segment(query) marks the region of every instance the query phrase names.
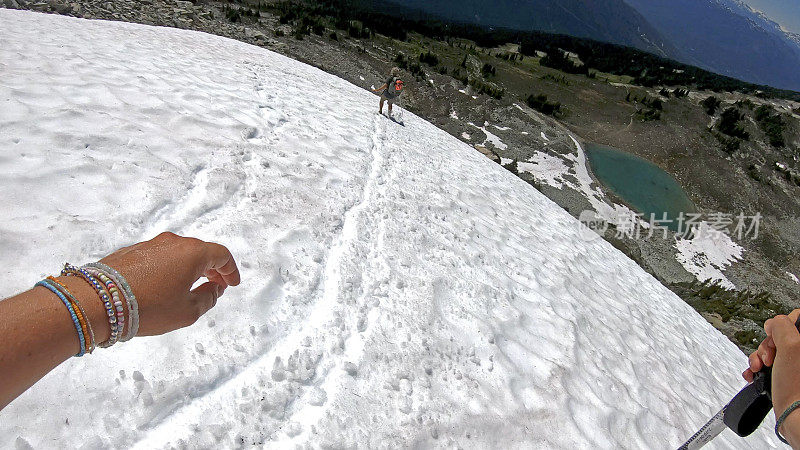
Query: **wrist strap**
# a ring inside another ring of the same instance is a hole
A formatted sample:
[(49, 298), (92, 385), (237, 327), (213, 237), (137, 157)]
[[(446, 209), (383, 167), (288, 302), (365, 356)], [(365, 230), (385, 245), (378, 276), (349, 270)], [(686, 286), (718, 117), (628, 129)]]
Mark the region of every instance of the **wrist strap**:
[(788, 407), (781, 415), (776, 422), (775, 432), (780, 441), (788, 445), (790, 444), (787, 441), (780, 433), (779, 429), (782, 425), (786, 419), (792, 412), (800, 407), (800, 401), (796, 401)]

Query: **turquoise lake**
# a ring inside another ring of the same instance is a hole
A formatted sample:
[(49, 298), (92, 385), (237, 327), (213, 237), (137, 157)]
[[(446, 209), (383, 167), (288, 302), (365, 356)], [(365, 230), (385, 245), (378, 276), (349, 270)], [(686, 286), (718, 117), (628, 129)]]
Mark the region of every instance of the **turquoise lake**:
[[(650, 214), (654, 213), (657, 220), (661, 219), (663, 212), (667, 213), (669, 219), (675, 220), (680, 212), (689, 213), (695, 212), (696, 208), (678, 182), (669, 174), (653, 163), (637, 156), (606, 146), (588, 143), (585, 147), (591, 169), (597, 178), (608, 188), (637, 211), (644, 214), (644, 219), (649, 221)], [(678, 227), (676, 222), (669, 227), (674, 230)]]

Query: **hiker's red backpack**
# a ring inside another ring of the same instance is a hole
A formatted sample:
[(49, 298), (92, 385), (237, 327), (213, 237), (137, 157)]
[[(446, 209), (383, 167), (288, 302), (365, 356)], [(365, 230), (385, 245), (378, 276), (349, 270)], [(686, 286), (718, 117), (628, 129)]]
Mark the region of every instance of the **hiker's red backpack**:
[(404, 85), (402, 80), (396, 78), (394, 84), (394, 94), (397, 95), (401, 94), (401, 93), (403, 89)]

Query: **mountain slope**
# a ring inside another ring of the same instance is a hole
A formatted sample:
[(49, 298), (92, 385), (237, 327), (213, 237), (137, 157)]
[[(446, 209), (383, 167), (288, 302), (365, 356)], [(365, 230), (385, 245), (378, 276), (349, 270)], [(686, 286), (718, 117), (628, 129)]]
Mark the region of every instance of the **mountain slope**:
[(788, 43), (785, 37), (777, 36), (766, 21), (747, 16), (742, 7), (728, 1), (724, 3), (717, 0), (624, 0), (638, 11), (673, 44), (681, 50), (676, 56), (679, 60), (719, 73), (748, 81), (786, 89), (800, 90), (800, 57), (796, 48)]
[[(630, 46), (742, 80), (784, 89), (800, 90), (800, 47), (790, 34), (782, 31), (777, 25), (736, 0), (603, 0), (597, 1), (575, 0), (562, 1), (546, 0), (502, 0), (490, 3), (474, 0), (461, 1), (451, 0), (432, 2), (421, 0), (395, 0), (395, 3), (439, 16), (447, 20), (526, 30), (535, 30), (563, 34)], [(379, 10), (389, 10), (385, 3), (368, 0), (363, 0)]]
[[(436, 127), (406, 112), (404, 127), (375, 114), (377, 97), (324, 72), (257, 47), (202, 33), (0, 9), (0, 61), (4, 61), (0, 98), (0, 145), (7, 150), (0, 162), (0, 187), (8, 199), (0, 223), (0, 263), (15, 270), (0, 272), (0, 298), (26, 288), (67, 259), (79, 264), (166, 229), (227, 244), (240, 262), (243, 281), (195, 326), (165, 336), (144, 338), (62, 365), (0, 413), (0, 434), (20, 447), (52, 447), (56, 441), (95, 447), (155, 448), (314, 445), (324, 447), (384, 446), (533, 448), (675, 448), (742, 386), (739, 373), (747, 358), (687, 305), (603, 240), (584, 241), (575, 219), (524, 182)], [(777, 446), (769, 421), (747, 441), (727, 431), (715, 442), (718, 448)]]
[[(646, 19), (622, 0), (567, 0), (563, 1), (541, 0), (502, 0), (489, 3), (478, 0), (468, 0), (464, 1), (448, 0), (432, 2), (424, 0), (394, 0), (395, 3), (430, 13), (451, 20), (526, 30), (536, 30), (588, 38), (630, 46), (665, 56), (677, 52)], [(382, 3), (372, 1), (373, 5), (378, 9), (385, 8)]]
[(741, 0), (717, 0), (727, 7), (734, 13), (749, 19), (756, 23), (760, 27), (780, 40), (784, 42), (800, 56), (800, 35), (785, 30), (776, 22), (760, 11), (755, 10)]

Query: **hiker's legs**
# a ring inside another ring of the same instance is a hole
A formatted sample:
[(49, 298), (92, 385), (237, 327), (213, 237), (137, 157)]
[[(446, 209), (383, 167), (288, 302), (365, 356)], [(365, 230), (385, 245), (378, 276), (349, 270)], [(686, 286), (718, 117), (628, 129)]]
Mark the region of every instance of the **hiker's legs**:
[(385, 99), (382, 97), (380, 98), (379, 109), (379, 114), (382, 114), (383, 107)]
[(392, 112), (393, 102), (390, 100), (388, 100), (388, 113), (390, 116)]

